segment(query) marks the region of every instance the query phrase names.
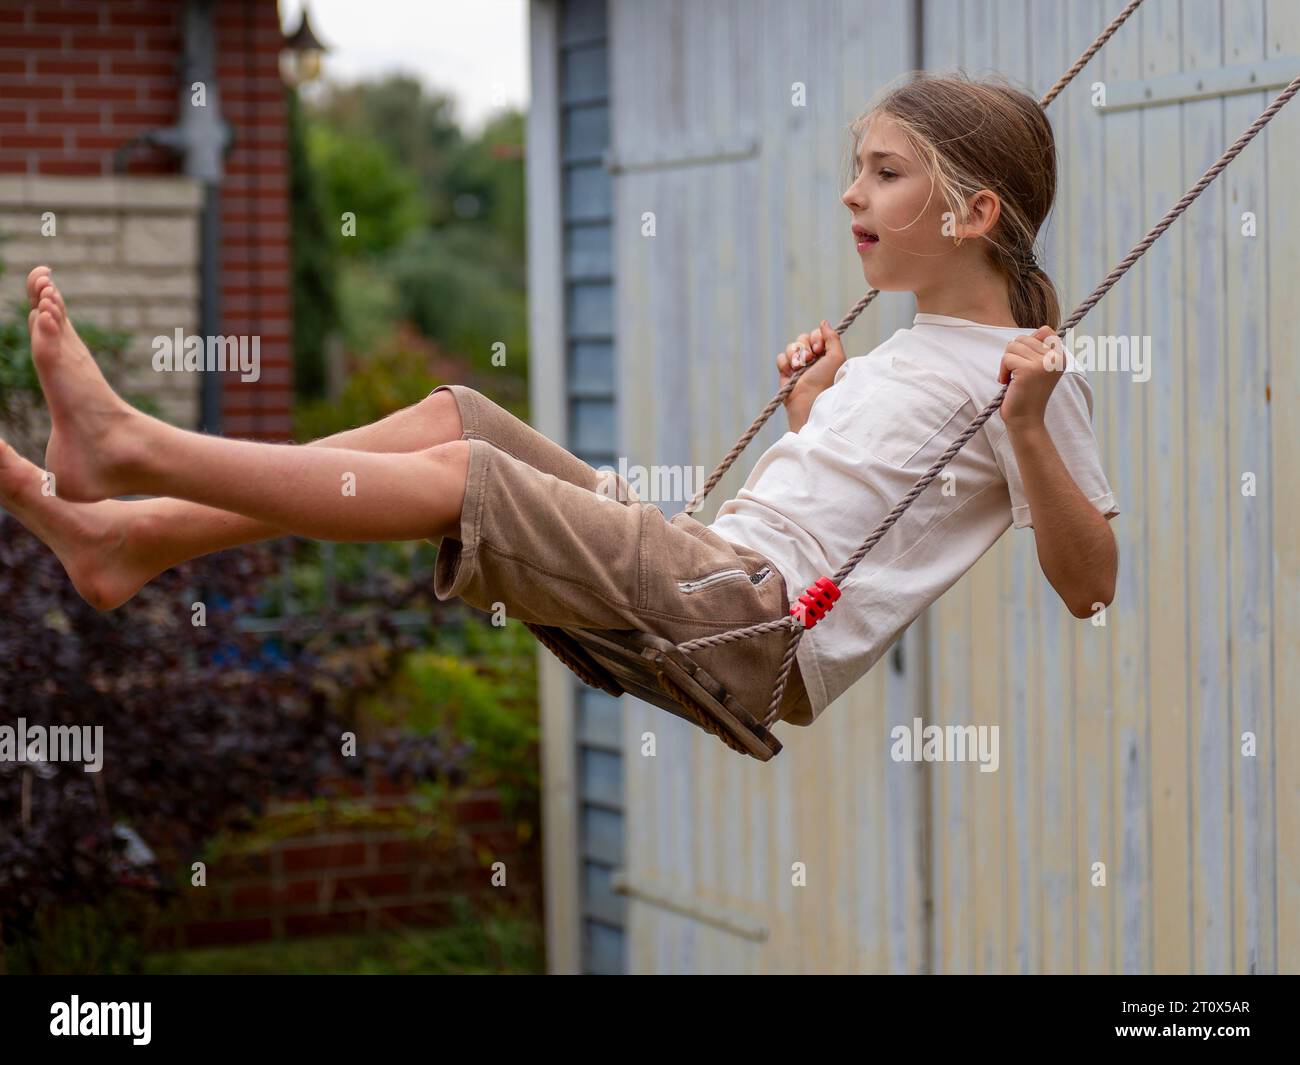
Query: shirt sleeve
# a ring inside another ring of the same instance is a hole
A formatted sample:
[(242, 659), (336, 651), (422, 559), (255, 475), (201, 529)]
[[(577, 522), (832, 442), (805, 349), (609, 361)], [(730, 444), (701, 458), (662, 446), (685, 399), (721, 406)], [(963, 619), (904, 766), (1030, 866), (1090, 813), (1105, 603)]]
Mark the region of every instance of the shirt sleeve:
[[(1119, 512), (1112, 490), (1101, 467), (1099, 449), (1091, 426), (1092, 396), (1090, 387), (1082, 371), (1067, 369), (1051, 393), (1044, 415), (1045, 426), (1070, 476), (1092, 505), (1108, 519)], [(995, 457), (1006, 481), (1010, 498), (1013, 528), (1032, 527), (1033, 523), (1009, 434), (998, 419), (1003, 434), (994, 446)]]

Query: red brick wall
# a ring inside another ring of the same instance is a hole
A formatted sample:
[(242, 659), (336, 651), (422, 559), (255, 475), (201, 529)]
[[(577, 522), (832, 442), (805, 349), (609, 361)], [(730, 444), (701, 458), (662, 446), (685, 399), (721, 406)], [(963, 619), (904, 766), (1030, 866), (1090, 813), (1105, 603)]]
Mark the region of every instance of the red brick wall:
[[(0, 173), (16, 173), (88, 176), (113, 173), (113, 152), (134, 135), (175, 121), (177, 104), (176, 64), (180, 51), (180, 3), (158, 0), (105, 3), (94, 0), (4, 0), (0, 5)], [(175, 165), (162, 153), (143, 152), (133, 160), (132, 173), (174, 173)]]
[[(263, 849), (217, 858), (208, 865), (206, 887), (190, 888), (187, 903), (154, 935), (154, 948), (195, 947), (358, 931), (388, 931), (406, 925), (442, 925), (452, 917), (451, 898), (464, 897), (481, 912), (499, 905), (541, 923), (541, 843), (536, 828), (538, 811), (521, 811), (514, 822), (506, 817), (493, 791), (461, 791), (435, 823), (414, 804), (414, 796), (381, 779), (352, 801), (346, 822), (329, 820), (289, 833)], [(288, 813), (287, 806), (275, 804), (260, 827), (265, 831)], [(507, 885), (492, 885), (492, 864), (505, 862)], [(358, 820), (361, 808), (372, 812), (371, 825)], [(397, 823), (405, 820), (415, 823), (404, 831)], [(518, 824), (530, 829), (521, 839)], [(378, 826), (387, 818), (392, 827)]]
[[(0, 174), (42, 174), (87, 177), (114, 173), (114, 153), (136, 135), (177, 122), (182, 0), (0, 0)], [(278, 65), (280, 31), (276, 0), (221, 0), (216, 15), (219, 87), (224, 118), (232, 125), (235, 139), (222, 192), (222, 333), (261, 337), (261, 379), (254, 384), (228, 379), (223, 399), (224, 433), (281, 440), (289, 435), (292, 377), (286, 116)], [(177, 173), (177, 161), (157, 150), (137, 147), (130, 153), (127, 174)]]
[(222, 198), (223, 231), (222, 300), (224, 329), (236, 335), (259, 335), (261, 346), (261, 377), (257, 383), (241, 383), (235, 376), (227, 379), (223, 408), (223, 433), (253, 438), (287, 438), (291, 430), (292, 372), (287, 117), (278, 59), (281, 33), (275, 0), (224, 0), (216, 11), (218, 78), (221, 86), (223, 115), (235, 128), (235, 145), (227, 159)]

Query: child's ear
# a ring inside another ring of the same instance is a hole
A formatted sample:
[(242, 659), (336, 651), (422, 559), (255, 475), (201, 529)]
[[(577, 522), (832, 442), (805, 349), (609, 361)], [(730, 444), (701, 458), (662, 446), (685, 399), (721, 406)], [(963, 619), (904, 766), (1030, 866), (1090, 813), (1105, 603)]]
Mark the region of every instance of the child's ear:
[(968, 206), (968, 221), (962, 228), (962, 236), (976, 237), (986, 235), (995, 227), (1000, 217), (1001, 203), (996, 193), (988, 189), (981, 189), (971, 197)]

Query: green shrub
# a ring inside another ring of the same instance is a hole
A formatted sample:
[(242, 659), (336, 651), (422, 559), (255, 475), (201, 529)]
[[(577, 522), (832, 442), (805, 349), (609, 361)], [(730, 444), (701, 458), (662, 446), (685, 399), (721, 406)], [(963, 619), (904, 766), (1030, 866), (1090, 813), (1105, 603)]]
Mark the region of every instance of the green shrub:
[(307, 441), (359, 426), (370, 424), (399, 409), (419, 402), (440, 382), (434, 378), (431, 367), (437, 348), (405, 331), (397, 331), (350, 374), (338, 399), (314, 401), (297, 405), (294, 416), (294, 434), (297, 439)]
[(541, 973), (545, 965), (541, 927), (531, 915), (500, 903), (486, 914), (461, 895), (451, 898), (452, 920), (447, 926), (435, 928), (410, 927), (391, 932), (327, 937), (177, 951), (148, 955), (143, 970), (149, 974), (244, 974), (248, 975), (315, 974), (446, 974)]
[[(526, 381), (528, 360), (527, 314), (521, 263), (511, 254), (506, 243), (481, 226), (455, 225), (433, 232), (418, 233), (389, 255), (387, 262), (398, 297), (398, 311), (427, 337), (436, 338), (439, 344), (466, 357), (470, 365), (480, 373), (509, 376)], [(505, 365), (493, 362), (494, 344), (505, 344)]]
[[(412, 175), (398, 164), (383, 144), (364, 135), (346, 134), (319, 122), (312, 122), (306, 132), (308, 160), (320, 176), (327, 213), (341, 237), (339, 247), (344, 257), (360, 257), (382, 253), (400, 244), (405, 237), (425, 223), (427, 213), (421, 201), (418, 183)], [(355, 234), (342, 235), (342, 219), (346, 212), (355, 220)]]
[(477, 615), (456, 630), (439, 633), (439, 649), (414, 651), (406, 656), (392, 681), (361, 704), (378, 721), (397, 721), (421, 734), (441, 733), (469, 745), (465, 766), (470, 783), (498, 788), (509, 813), (535, 810), (540, 801), (539, 726), (536, 696), (536, 642), (524, 626), (513, 621), (494, 627), (487, 615)]
[(363, 357), (374, 351), (389, 340), (400, 317), (398, 296), (395, 284), (389, 272), (373, 262), (360, 260), (347, 260), (340, 265), (339, 313), (343, 344), (347, 352)]
[(320, 175), (308, 158), (305, 123), (297, 91), (286, 89), (290, 173), (291, 269), (293, 305), (294, 389), (296, 399), (319, 399), (327, 392), (326, 350), (328, 337), (339, 321), (339, 223), (328, 214)]

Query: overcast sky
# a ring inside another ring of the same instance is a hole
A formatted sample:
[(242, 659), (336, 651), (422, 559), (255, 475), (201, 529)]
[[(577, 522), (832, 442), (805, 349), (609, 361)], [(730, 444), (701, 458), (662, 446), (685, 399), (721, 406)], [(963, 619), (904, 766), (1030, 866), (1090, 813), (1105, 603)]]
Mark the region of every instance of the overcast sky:
[[(486, 117), (501, 106), (527, 106), (527, 0), (306, 0), (313, 29), (330, 50), (324, 58), (324, 77), (345, 82), (396, 71), (415, 75), (431, 88), (442, 90), (457, 99), (457, 113), (465, 127), (479, 129)], [(303, 0), (280, 0), (281, 19), (287, 31), (296, 29)]]

